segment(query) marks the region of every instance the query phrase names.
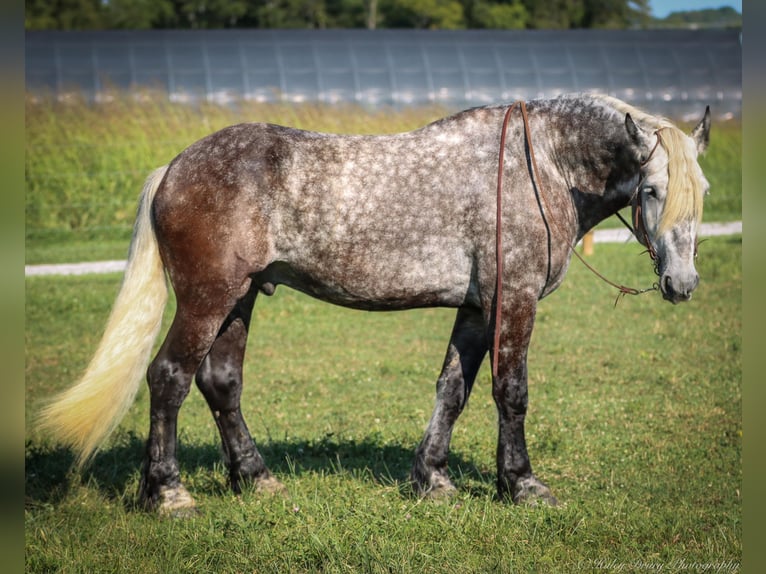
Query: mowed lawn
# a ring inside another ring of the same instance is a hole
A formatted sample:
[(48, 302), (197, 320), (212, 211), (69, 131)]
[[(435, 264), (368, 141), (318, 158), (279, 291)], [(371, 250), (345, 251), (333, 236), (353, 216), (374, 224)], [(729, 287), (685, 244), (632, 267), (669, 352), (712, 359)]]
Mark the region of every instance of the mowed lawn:
[[(26, 278), (26, 571), (31, 572), (244, 572), (450, 572), (739, 572), (742, 552), (741, 289), (741, 236), (711, 238), (701, 243), (698, 264), (702, 283), (689, 304), (672, 306), (655, 293), (623, 298), (614, 306), (616, 293), (574, 260), (564, 286), (540, 304), (529, 359), (530, 405), (526, 432), (533, 466), (563, 504), (557, 508), (520, 508), (495, 501), (496, 414), (486, 363), (453, 436), (449, 470), (460, 492), (454, 499), (440, 503), (414, 498), (408, 484), (409, 465), (433, 408), (435, 385), (454, 318), (454, 310), (432, 309), (393, 313), (365, 313), (327, 305), (285, 288), (257, 300), (245, 367), (244, 415), (271, 469), (288, 488), (287, 497), (268, 497), (249, 490), (238, 497), (229, 492), (214, 421), (195, 388), (181, 410), (179, 426), (181, 477), (200, 505), (200, 516), (186, 520), (165, 520), (137, 508), (135, 499), (149, 418), (147, 389), (142, 388), (132, 409), (94, 462), (79, 475), (71, 471), (72, 454), (35, 430), (34, 416), (40, 403), (76, 380), (96, 345), (121, 279), (119, 274)], [(119, 101), (111, 106), (29, 104), (27, 108), (27, 264), (124, 258), (137, 196), (144, 176), (203, 134), (243, 119), (268, 121), (328, 131), (366, 133), (412, 129), (444, 114), (440, 110), (368, 113), (352, 110), (244, 105), (238, 110), (158, 104), (154, 107)], [(740, 126), (714, 124), (709, 153), (701, 162), (713, 187), (704, 214), (708, 222), (740, 218)], [(598, 245), (589, 262), (611, 278), (632, 286), (648, 286), (655, 280), (648, 257), (635, 245)], [(172, 319), (172, 297), (164, 323)]]
[[(249, 491), (237, 498), (228, 492), (215, 426), (199, 393), (193, 390), (182, 409), (179, 430), (182, 476), (201, 507), (199, 518), (166, 521), (134, 507), (148, 419), (148, 393), (144, 390), (105, 449), (80, 476), (68, 470), (73, 457), (28, 426), (26, 454), (26, 559), (29, 572), (559, 572), (628, 569), (620, 564), (660, 564), (668, 571), (690, 571), (684, 564), (716, 564), (736, 572), (741, 556), (741, 238), (724, 236), (702, 243), (699, 261), (702, 284), (690, 303), (672, 307), (655, 293), (622, 299), (614, 308), (614, 292), (574, 261), (565, 285), (540, 305), (530, 356), (529, 448), (535, 469), (563, 502), (560, 508), (517, 508), (494, 500), (495, 412), (486, 364), (454, 434), (450, 467), (460, 495), (443, 504), (413, 498), (407, 480), (411, 458), (434, 404), (434, 386), (455, 312), (443, 309), (373, 314), (333, 307), (284, 288), (257, 302), (246, 362), (244, 412), (268, 463), (289, 490), (289, 497), (265, 497)], [(31, 422), (36, 404), (72, 381), (94, 347), (120, 281), (119, 275), (27, 279), (27, 420)], [(635, 245), (598, 245), (592, 263), (631, 284), (652, 281), (650, 264)]]

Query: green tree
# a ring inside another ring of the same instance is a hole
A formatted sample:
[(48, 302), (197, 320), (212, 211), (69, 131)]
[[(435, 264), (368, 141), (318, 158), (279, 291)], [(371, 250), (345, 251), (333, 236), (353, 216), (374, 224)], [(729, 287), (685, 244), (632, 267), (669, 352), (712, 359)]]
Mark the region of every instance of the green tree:
[[(587, 0), (522, 0), (529, 15), (527, 27), (537, 29), (565, 29), (582, 27), (582, 22), (585, 11), (585, 4)], [(615, 0), (619, 2), (625, 2), (625, 0)]]
[(69, 30), (101, 29), (105, 27), (103, 6), (100, 0), (25, 0), (25, 29), (32, 30), (44, 30), (48, 29)]
[(640, 27), (645, 27), (651, 20), (649, 0), (586, 0), (584, 16), (582, 22), (582, 26), (588, 28), (605, 28), (618, 29)]
[(479, 28), (498, 29), (522, 29), (526, 28), (529, 22), (529, 14), (527, 10), (520, 0), (511, 0), (497, 2), (490, 0), (479, 0), (471, 5), (469, 22), (471, 27)]
[(113, 28), (134, 29), (157, 28), (225, 28), (242, 27), (265, 28), (373, 28), (377, 27), (435, 29), (479, 28), (510, 29), (626, 28), (645, 27), (651, 23), (649, 0), (25, 0), (26, 12), (25, 25), (27, 29), (90, 29)]
[(326, 28), (328, 19), (324, 0), (266, 0), (256, 2), (255, 9), (251, 11), (258, 27), (265, 28)]
[(710, 9), (671, 13), (664, 19), (657, 22), (663, 27), (675, 27), (679, 28), (692, 27), (727, 27), (740, 28), (742, 25), (742, 15), (731, 7), (723, 7), (716, 9)]
[(325, 4), (327, 27), (332, 28), (360, 28), (368, 26), (369, 11), (371, 6), (370, 0), (325, 0)]
[(650, 0), (628, 0), (629, 16), (629, 26), (636, 26), (645, 27), (649, 26), (653, 19), (651, 13)]
[(175, 9), (176, 17), (182, 27), (195, 29), (226, 28), (236, 27), (247, 14), (250, 3), (246, 0), (176, 0)]
[(442, 29), (458, 29), (467, 27), (463, 7), (457, 0), (387, 0), (381, 3), (384, 27), (397, 28)]
[(175, 18), (174, 4), (169, 0), (110, 0), (105, 6), (106, 20), (110, 28), (119, 29), (148, 29), (173, 25)]

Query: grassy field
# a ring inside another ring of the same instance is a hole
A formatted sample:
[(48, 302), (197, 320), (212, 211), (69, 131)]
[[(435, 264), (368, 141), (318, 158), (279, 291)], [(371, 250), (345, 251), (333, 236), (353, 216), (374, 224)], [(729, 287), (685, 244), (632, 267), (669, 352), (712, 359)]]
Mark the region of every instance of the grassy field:
[[(27, 572), (233, 573), (292, 572), (556, 573), (561, 572), (738, 572), (742, 554), (741, 289), (741, 237), (716, 237), (701, 243), (698, 267), (702, 282), (691, 303), (672, 307), (655, 293), (614, 303), (615, 293), (574, 260), (564, 286), (541, 303), (530, 353), (530, 407), (527, 430), (532, 464), (563, 504), (557, 509), (526, 509), (494, 501), (496, 416), (486, 364), (453, 436), (450, 470), (460, 494), (441, 504), (412, 497), (407, 482), (410, 463), (433, 406), (435, 384), (455, 313), (441, 308), (376, 315), (329, 306), (283, 288), (256, 305), (245, 368), (244, 413), (270, 468), (288, 486), (289, 497), (265, 497), (249, 490), (237, 498), (228, 491), (215, 425), (200, 394), (193, 390), (182, 409), (179, 427), (181, 476), (201, 507), (201, 515), (191, 520), (164, 520), (134, 508), (148, 419), (148, 392), (142, 388), (132, 409), (104, 449), (81, 475), (71, 472), (72, 455), (37, 432), (32, 421), (38, 404), (75, 380), (96, 344), (122, 277), (115, 275), (26, 278), (26, 391), (25, 544)], [(369, 113), (356, 109), (243, 105), (241, 109), (201, 108), (117, 101), (110, 107), (27, 104), (27, 263), (124, 258), (137, 194), (146, 173), (210, 130), (247, 118), (329, 131), (364, 133), (412, 129), (444, 114), (438, 110)], [(713, 185), (705, 220), (740, 219), (740, 126), (714, 125), (710, 151), (701, 163)], [(599, 245), (589, 262), (623, 284), (642, 286), (654, 281), (649, 260), (635, 245)], [(173, 315), (170, 299), (165, 326)]]
[[(196, 107), (173, 104), (160, 100), (147, 104), (124, 99), (98, 106), (75, 103), (40, 102), (29, 99), (26, 108), (26, 260), (27, 264), (125, 258), (138, 194), (145, 178), (151, 170), (166, 163), (191, 143), (217, 129), (243, 121), (265, 121), (314, 130), (344, 133), (390, 133), (414, 129), (447, 114), (447, 110), (436, 108), (368, 111), (357, 107), (298, 106), (243, 103), (234, 108), (203, 104)], [(710, 221), (730, 221), (741, 219), (741, 128), (738, 122), (731, 121), (713, 125), (710, 149), (700, 163), (711, 183), (711, 193), (705, 203), (705, 220)], [(615, 217), (611, 218), (605, 226), (620, 226)]]
[[(494, 457), (496, 417), (486, 365), (454, 436), (450, 468), (461, 494), (449, 503), (424, 502), (409, 495), (407, 477), (412, 454), (431, 412), (435, 381), (454, 313), (440, 309), (384, 314), (356, 312), (322, 304), (285, 288), (258, 303), (246, 363), (245, 414), (272, 469), (289, 488), (290, 498), (264, 498), (250, 491), (237, 498), (228, 492), (214, 424), (199, 394), (194, 390), (181, 411), (180, 458), (183, 478), (201, 506), (202, 515), (189, 521), (162, 520), (134, 508), (143, 443), (148, 427), (148, 395), (144, 390), (109, 444), (81, 476), (68, 472), (71, 456), (28, 427), (26, 451), (26, 556), (28, 572), (519, 572), (637, 571), (636, 564), (661, 565), (664, 572), (699, 571), (688, 564), (712, 565), (736, 572), (741, 558), (741, 240), (737, 237), (711, 239), (701, 245), (699, 268), (703, 282), (692, 303), (673, 307), (654, 295), (624, 299), (613, 309), (613, 292), (575, 262), (563, 287), (541, 305), (530, 355), (529, 447), (535, 468), (564, 504), (560, 509), (531, 509), (503, 505), (494, 500)], [(121, 278), (115, 275), (72, 278), (27, 278), (26, 372), (28, 421), (36, 403), (70, 382), (84, 365), (98, 337)], [(603, 245), (593, 257), (593, 263), (631, 285), (651, 280), (650, 263), (631, 246)]]

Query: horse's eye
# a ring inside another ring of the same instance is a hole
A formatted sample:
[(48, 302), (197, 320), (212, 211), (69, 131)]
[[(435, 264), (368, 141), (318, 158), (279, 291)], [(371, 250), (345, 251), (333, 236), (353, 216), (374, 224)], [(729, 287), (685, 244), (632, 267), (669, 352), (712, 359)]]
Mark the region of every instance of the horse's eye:
[(645, 186), (642, 190), (642, 192), (646, 194), (647, 196), (655, 198), (657, 197), (657, 191), (655, 187), (653, 186)]

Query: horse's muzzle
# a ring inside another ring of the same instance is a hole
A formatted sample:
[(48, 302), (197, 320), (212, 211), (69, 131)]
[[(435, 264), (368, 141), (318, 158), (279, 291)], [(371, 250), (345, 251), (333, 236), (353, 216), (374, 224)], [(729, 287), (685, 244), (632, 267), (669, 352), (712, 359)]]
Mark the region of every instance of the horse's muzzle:
[(674, 278), (669, 275), (664, 275), (660, 283), (660, 289), (664, 299), (674, 304), (690, 300), (693, 292), (699, 284), (699, 275), (696, 273), (687, 278)]

